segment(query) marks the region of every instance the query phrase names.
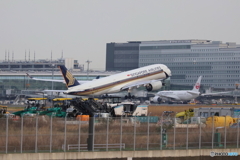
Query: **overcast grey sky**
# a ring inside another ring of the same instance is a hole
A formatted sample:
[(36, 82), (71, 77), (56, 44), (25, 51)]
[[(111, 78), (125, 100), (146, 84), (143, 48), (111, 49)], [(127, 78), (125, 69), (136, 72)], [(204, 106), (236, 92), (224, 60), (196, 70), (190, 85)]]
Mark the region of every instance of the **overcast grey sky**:
[(0, 0), (0, 48), (1, 56), (0, 60), (5, 60), (5, 51), (10, 51), (10, 60), (14, 51), (14, 60), (25, 60), (25, 49), (27, 52), (27, 60), (30, 49), (30, 59), (33, 59), (35, 50), (36, 59), (50, 59), (52, 50), (53, 59), (61, 58), (62, 50), (64, 58), (73, 58), (78, 60), (80, 64), (86, 64), (86, 60), (91, 60), (90, 69), (105, 70), (106, 48), (106, 43), (115, 42), (139, 41), (148, 40), (167, 40), (190, 39), (200, 39), (219, 40), (225, 42), (236, 42), (240, 45), (240, 23), (239, 19), (240, 13), (240, 0), (34, 0)]

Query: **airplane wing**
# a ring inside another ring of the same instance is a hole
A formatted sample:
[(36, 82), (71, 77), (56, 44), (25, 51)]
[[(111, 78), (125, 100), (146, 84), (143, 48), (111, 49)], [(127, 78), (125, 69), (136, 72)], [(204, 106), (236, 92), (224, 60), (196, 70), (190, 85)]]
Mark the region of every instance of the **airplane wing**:
[(68, 90), (43, 90), (43, 92), (57, 92), (62, 93)]
[(200, 92), (191, 91), (187, 91), (187, 93), (194, 95), (200, 95)]
[(140, 88), (138, 87), (142, 86), (155, 82), (162, 80), (164, 79), (157, 79), (159, 80), (155, 80), (141, 81), (136, 83), (136, 82), (131, 83), (126, 85), (121, 88), (121, 90), (131, 89), (137, 87), (135, 88)]
[(160, 97), (164, 99), (169, 99), (178, 100), (178, 96), (177, 98), (176, 95), (161, 95)]
[[(27, 73), (26, 73), (28, 77), (34, 80), (44, 81), (55, 82), (60, 82), (65, 83), (65, 80), (61, 80), (47, 79), (41, 79), (33, 77)], [(90, 82), (88, 81), (77, 81), (81, 84), (82, 83)]]
[(35, 78), (31, 76), (27, 73), (26, 73), (28, 77), (34, 80), (44, 81), (48, 81), (59, 82), (65, 83), (65, 81), (64, 80), (60, 80), (46, 79), (41, 79)]

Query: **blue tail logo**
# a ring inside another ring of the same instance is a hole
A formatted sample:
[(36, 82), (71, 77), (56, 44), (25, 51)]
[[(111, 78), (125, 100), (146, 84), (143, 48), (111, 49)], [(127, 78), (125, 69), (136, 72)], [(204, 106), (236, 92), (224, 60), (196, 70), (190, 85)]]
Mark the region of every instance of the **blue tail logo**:
[(63, 77), (64, 77), (64, 79), (66, 83), (67, 87), (71, 87), (76, 86), (81, 84), (76, 80), (77, 79), (73, 77), (73, 76), (64, 65), (60, 65), (59, 67)]

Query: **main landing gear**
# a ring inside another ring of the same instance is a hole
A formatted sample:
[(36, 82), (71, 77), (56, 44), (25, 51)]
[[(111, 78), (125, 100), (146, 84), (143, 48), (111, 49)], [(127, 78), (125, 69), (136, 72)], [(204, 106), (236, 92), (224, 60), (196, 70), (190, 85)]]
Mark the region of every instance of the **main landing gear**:
[(133, 95), (131, 95), (131, 93), (128, 93), (128, 95), (125, 95), (125, 99), (134, 99), (137, 98)]

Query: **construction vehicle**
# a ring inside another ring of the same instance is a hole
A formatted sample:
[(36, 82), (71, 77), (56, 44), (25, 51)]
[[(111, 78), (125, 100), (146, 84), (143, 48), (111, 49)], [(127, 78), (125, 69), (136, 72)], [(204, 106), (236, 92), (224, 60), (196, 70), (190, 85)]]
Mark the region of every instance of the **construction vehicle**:
[(180, 119), (182, 122), (188, 119), (189, 119), (189, 118), (194, 116), (194, 109), (190, 109), (192, 108), (189, 109), (182, 112), (177, 113), (175, 117)]
[(224, 127), (224, 126), (228, 127), (234, 123), (236, 121), (230, 116), (210, 116), (212, 117), (208, 117), (206, 120), (206, 125), (210, 127), (214, 126), (215, 127)]
[(46, 102), (47, 98), (28, 98), (28, 102), (27, 100), (28, 105), (26, 106), (24, 110), (18, 111), (11, 114), (14, 114), (15, 116), (19, 116), (21, 117), (25, 115), (28, 116), (37, 116), (35, 115), (40, 113), (40, 112), (45, 110)]

